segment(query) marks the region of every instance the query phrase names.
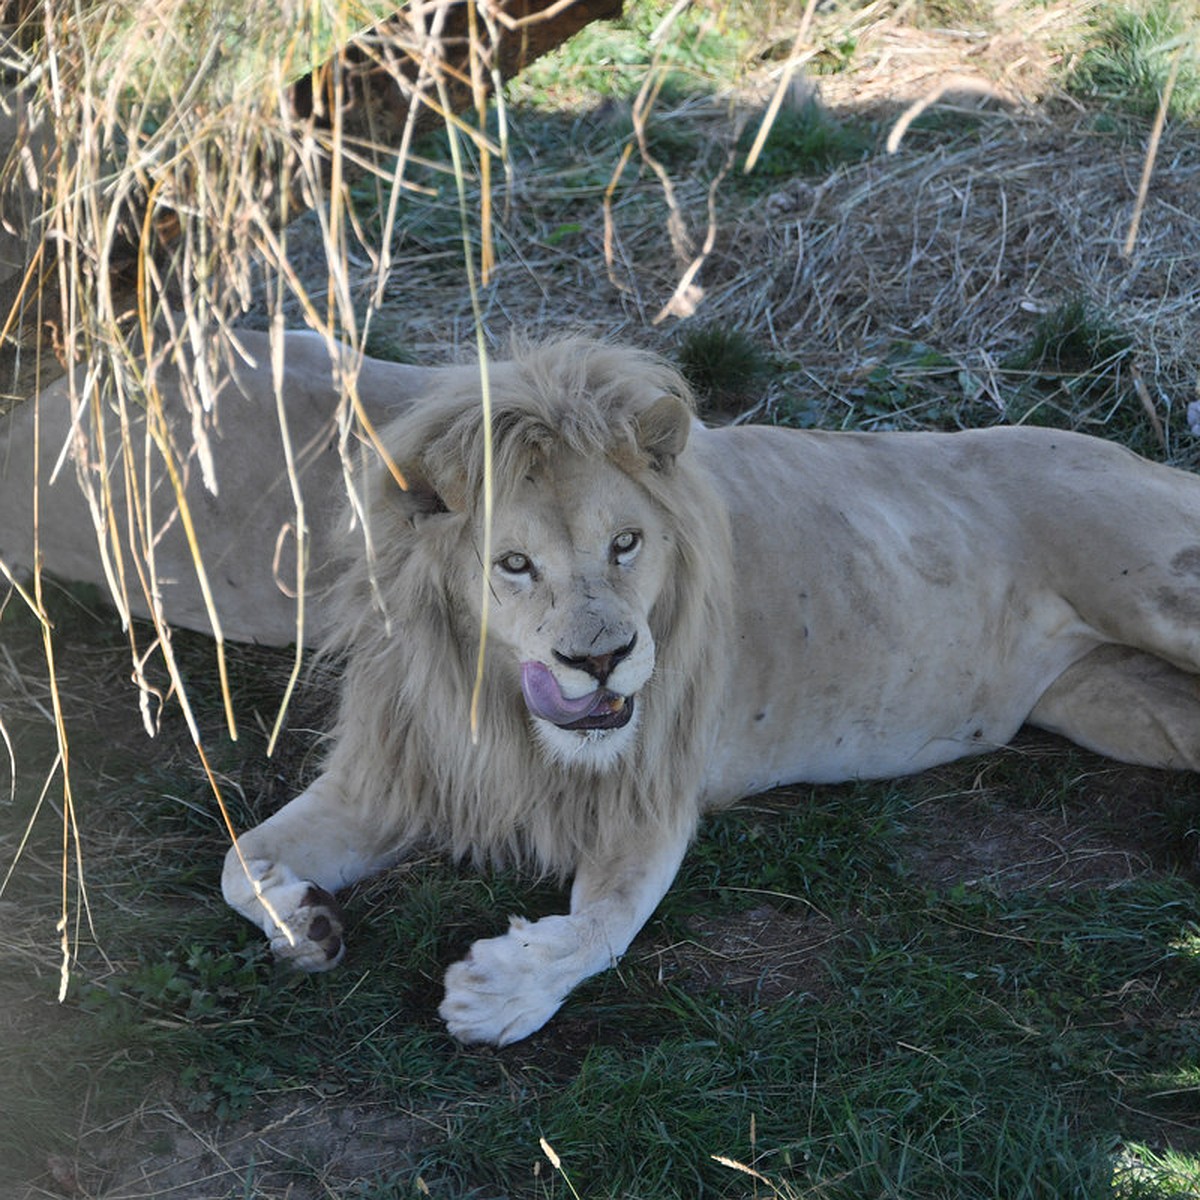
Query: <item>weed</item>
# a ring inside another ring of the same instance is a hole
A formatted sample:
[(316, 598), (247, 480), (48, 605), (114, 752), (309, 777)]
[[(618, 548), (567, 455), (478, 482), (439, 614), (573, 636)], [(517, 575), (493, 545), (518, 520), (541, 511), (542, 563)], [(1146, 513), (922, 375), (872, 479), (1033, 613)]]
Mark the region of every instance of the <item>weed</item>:
[(986, 423), (993, 418), (978, 402), (981, 388), (978, 381), (946, 354), (922, 341), (896, 340), (865, 361), (861, 378), (845, 390), (840, 420), (841, 428), (880, 431), (903, 429), (931, 429), (952, 430), (970, 424)]
[(184, 1067), (180, 1074), (180, 1082), (188, 1097), (190, 1110), (198, 1112), (212, 1112), (219, 1120), (229, 1120), (242, 1115), (247, 1109), (260, 1102), (261, 1095), (276, 1084), (276, 1077), (269, 1065), (232, 1059), (226, 1065), (207, 1067), (193, 1063)]
[(413, 364), (417, 363), (417, 355), (409, 343), (403, 319), (387, 313), (375, 313), (372, 318), (363, 347), (365, 353), (371, 357), (391, 362)]
[(1104, 371), (1126, 356), (1132, 348), (1132, 339), (1128, 333), (1112, 322), (1083, 297), (1075, 296), (1065, 301), (1049, 313), (1039, 317), (1028, 348), (1010, 358), (1010, 366), (1049, 376), (1081, 376)]
[(909, 127), (906, 138), (917, 144), (953, 144), (979, 134), (986, 124), (982, 113), (962, 109), (933, 106), (919, 115)]
[(163, 959), (145, 963), (126, 976), (111, 976), (103, 983), (84, 984), (80, 1002), (83, 1009), (113, 1021), (129, 1020), (135, 1008), (162, 1020), (175, 1020), (190, 1024), (225, 1023), (261, 1001), (266, 986), (261, 968), (265, 955), (257, 944), (232, 953), (194, 945), (183, 951), (169, 951)]
[[(839, 74), (849, 69), (858, 48), (858, 38), (848, 32), (842, 34), (825, 42), (812, 61), (812, 72), (818, 75), (832, 75)], [(782, 47), (784, 58), (790, 50), (790, 46)]]
[(1008, 404), (1008, 417), (1014, 422), (1103, 433), (1146, 455), (1161, 454), (1159, 434), (1136, 394), (1129, 372), (1134, 346), (1131, 334), (1081, 297), (1073, 297), (1039, 319), (1025, 348), (1009, 356), (1004, 365), (1017, 387)]

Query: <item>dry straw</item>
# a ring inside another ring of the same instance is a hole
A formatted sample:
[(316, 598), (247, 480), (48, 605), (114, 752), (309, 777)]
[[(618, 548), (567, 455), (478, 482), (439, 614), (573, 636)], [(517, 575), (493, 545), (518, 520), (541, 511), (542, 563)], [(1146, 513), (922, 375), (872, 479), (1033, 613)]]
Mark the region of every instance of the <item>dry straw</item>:
[[(295, 314), (326, 339), (341, 376), (340, 446), (347, 455), (357, 436), (379, 445), (355, 392), (357, 368), (372, 320), (384, 302), (397, 209), (407, 188), (411, 140), (433, 118), (473, 144), (484, 182), (478, 205), (483, 277), (492, 272), (490, 161), (504, 152), (483, 132), (487, 96), (524, 56), (551, 44), (545, 21), (562, 16), (563, 5), (520, 6), (533, 17), (443, 1), (408, 4), (401, 18), (386, 7), (340, 0), (233, 11), (183, 0), (131, 5), (113, 0), (61, 10), (53, 0), (5, 7), (4, 79), (21, 81), (3, 95), (5, 232), (2, 318), (6, 387), (16, 398), (37, 394), (64, 372), (75, 420), (77, 477), (88, 503), (110, 592), (127, 631), (134, 678), (149, 696), (152, 659), (165, 673), (230, 836), (234, 831), (187, 692), (161, 604), (156, 558), (157, 530), (175, 520), (184, 531), (208, 612), (229, 737), (237, 738), (222, 626), (185, 486), (189, 472), (217, 491), (213, 444), (222, 381), (243, 354), (233, 326), (253, 304), (267, 309), (275, 399), (294, 503), (296, 644), (304, 641), (306, 515), (287, 426), (282, 331)], [(27, 589), (5, 568), (9, 583), (43, 628), (63, 795), (62, 959), (64, 987), (71, 958), (69, 876), (82, 880), (65, 723), (55, 688), (54, 642), (38, 569)], [(319, 226), (323, 271), (301, 277), (294, 265), (288, 225), (307, 209)], [(350, 193), (365, 178), (386, 195), (378, 236), (365, 236)], [(163, 405), (163, 387), (182, 386), (186, 425), (173, 424)], [(575, 25), (613, 7), (604, 0), (577, 0)], [(119, 417), (120, 445), (106, 445), (105, 413)], [(99, 463), (112, 463), (124, 479), (123, 502)], [(29, 263), (13, 278), (10, 258), (24, 241)], [(364, 263), (375, 286), (364, 293), (350, 266)], [(150, 635), (129, 619), (137, 607), (151, 613)], [(284, 709), (301, 667), (299, 650), (285, 692)], [(363, 514), (347, 461), (346, 480), (352, 504)], [(159, 473), (169, 481), (165, 502), (152, 487)], [(142, 705), (148, 729), (155, 731), (152, 705)], [(457, 113), (472, 107), (478, 127)], [(497, 49), (499, 23), (508, 33)]]

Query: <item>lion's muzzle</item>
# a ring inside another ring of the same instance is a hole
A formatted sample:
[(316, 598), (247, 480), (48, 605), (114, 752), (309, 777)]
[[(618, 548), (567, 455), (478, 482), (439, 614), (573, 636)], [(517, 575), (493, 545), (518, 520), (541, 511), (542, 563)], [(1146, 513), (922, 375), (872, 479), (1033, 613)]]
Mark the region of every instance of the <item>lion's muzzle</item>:
[(522, 693), (530, 713), (563, 729), (579, 731), (617, 729), (627, 724), (633, 716), (634, 698), (622, 696), (601, 687), (583, 696), (571, 699), (564, 696), (558, 683), (551, 671), (541, 663), (530, 661), (522, 664)]

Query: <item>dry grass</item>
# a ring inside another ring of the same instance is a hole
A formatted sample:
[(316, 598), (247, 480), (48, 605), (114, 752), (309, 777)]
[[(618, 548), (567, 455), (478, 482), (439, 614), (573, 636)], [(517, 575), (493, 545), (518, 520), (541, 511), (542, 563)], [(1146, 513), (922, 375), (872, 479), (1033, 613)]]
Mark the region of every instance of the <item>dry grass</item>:
[[(730, 260), (787, 265), (748, 294), (735, 277), (725, 285), (742, 321), (768, 330), (778, 352), (804, 361), (804, 372), (826, 395), (841, 397), (878, 362), (880, 353), (895, 339), (920, 338), (975, 375), (984, 395), (1003, 415), (1005, 390), (995, 379), (1002, 362), (1029, 340), (1036, 318), (1075, 296), (1085, 297), (1129, 329), (1164, 402), (1180, 409), (1200, 365), (1194, 320), (1200, 300), (1200, 259), (1179, 248), (1198, 245), (1200, 164), (1188, 142), (1168, 148), (1155, 180), (1155, 197), (1132, 261), (1119, 253), (1134, 206), (1130, 183), (1140, 168), (1141, 149), (1069, 130), (1023, 130), (1016, 141), (1006, 123), (960, 148), (872, 161), (840, 174), (816, 189), (805, 187), (766, 198), (765, 206), (784, 220), (744, 220), (731, 239)], [(714, 307), (725, 297), (714, 287)]]
[[(1168, 128), (1159, 150), (1132, 255), (1123, 256), (1147, 149), (1146, 136), (1103, 130), (1056, 85), (1067, 30), (1078, 27), (1091, 5), (1039, 5), (1029, 22), (1023, 6), (1008, 4), (979, 29), (949, 31), (914, 28), (875, 4), (859, 15), (852, 69), (808, 79), (835, 122), (867, 124), (880, 145), (902, 114), (957, 62), (957, 78), (992, 81), (992, 96), (943, 94), (904, 135), (895, 154), (878, 153), (820, 176), (799, 176), (748, 194), (734, 174), (721, 178), (714, 215), (709, 192), (731, 146), (780, 72), (766, 70), (736, 95), (697, 95), (657, 105), (651, 129), (688, 131), (697, 148), (673, 163), (669, 198), (658, 175), (633, 159), (614, 194), (611, 261), (605, 261), (600, 215), (605, 184), (594, 168), (524, 156), (513, 163), (498, 230), (507, 248), (483, 297), (488, 340), (502, 347), (510, 330), (540, 335), (575, 325), (668, 348), (689, 327), (686, 321), (654, 325), (713, 224), (716, 242), (695, 277), (695, 322), (747, 329), (783, 366), (768, 391), (768, 410), (785, 412), (803, 397), (813, 420), (838, 426), (854, 421), (851, 405), (898, 341), (920, 341), (946, 358), (942, 373), (958, 390), (963, 424), (1015, 418), (1008, 405), (1025, 378), (1013, 365), (1045, 316), (1076, 299), (1128, 330), (1134, 353), (1112, 367), (1116, 394), (1138, 407), (1130, 369), (1140, 373), (1165, 430), (1172, 461), (1197, 462), (1182, 416), (1200, 378), (1200, 341), (1194, 336), (1200, 295), (1200, 160), (1191, 128)], [(393, 337), (422, 362), (456, 356), (475, 340), (469, 297), (446, 260), (453, 250), (417, 236), (408, 255), (384, 282), (384, 307)], [(588, 153), (615, 163), (628, 126), (621, 106), (606, 105), (565, 118)], [(673, 213), (689, 249), (683, 253), (662, 233)], [(1114, 415), (1108, 404), (1082, 422), (1096, 432)], [(824, 45), (844, 32), (828, 24), (814, 35)], [(509, 114), (517, 145), (525, 130), (520, 110)], [(413, 199), (412, 212), (436, 213), (436, 202)], [(564, 219), (578, 222), (578, 234), (559, 238)], [(364, 292), (371, 277), (365, 268), (351, 286)]]
[[(393, 103), (375, 110), (351, 90), (351, 59), (332, 53), (382, 14), (357, 4), (283, 5), (263, 20), (182, 1), (131, 6), (100, 0), (62, 17), (52, 4), (4, 7), (0, 110), (0, 195), (5, 203), (4, 239), (0, 246), (0, 388), (10, 409), (66, 374), (78, 442), (72, 449), (112, 598), (127, 627), (133, 672), (147, 710), (159, 697), (145, 680), (148, 663), (161, 663), (220, 811), (232, 832), (219, 779), (212, 770), (158, 594), (154, 545), (165, 506), (185, 533), (213, 632), (229, 736), (237, 738), (224, 639), (184, 486), (191, 473), (216, 493), (213, 443), (222, 381), (242, 354), (231, 327), (257, 297), (273, 332), (282, 333), (286, 298), (307, 326), (354, 348), (344, 356), (342, 428), (353, 427), (355, 361), (382, 298), (409, 147), (420, 120), (441, 113), (454, 137), (477, 142), (485, 181), (494, 143), (452, 114), (451, 91), (465, 91), (482, 114), (488, 82), (501, 66), (488, 52), (504, 13), (470, 14), (465, 60), (453, 63), (452, 5), (409, 5), (385, 38), (359, 40), (373, 87), (391, 86)], [(72, 958), (79, 906), (67, 893), (83, 879), (66, 728), (60, 710), (52, 630), (39, 569), (28, 588), (0, 561), (11, 596), (35, 614), (42, 628), (55, 722), (65, 837), (61, 918), (64, 990)], [(306, 207), (316, 215), (321, 271), (301, 277), (292, 264), (290, 223)], [(349, 188), (355, 178), (374, 178), (381, 237), (373, 244), (359, 234)], [(181, 388), (187, 428), (172, 428), (161, 398), (164, 374)], [(297, 554), (303, 561), (306, 524), (285, 425), (283, 443), (296, 501)], [(366, 264), (376, 282), (366, 299), (350, 292), (349, 263)], [(273, 384), (279, 412), (284, 413), (282, 343), (278, 341)], [(149, 635), (129, 621), (132, 595), (153, 617)], [(104, 412), (120, 415), (120, 445), (106, 444)], [(289, 90), (311, 71), (312, 104)], [(112, 473), (124, 474), (126, 500), (117, 500)], [(486, 224), (490, 201), (486, 189), (477, 212)], [(160, 485), (168, 498), (153, 511), (151, 497)], [(304, 585), (296, 581), (301, 629)], [(509, 21), (515, 43), (528, 32)]]

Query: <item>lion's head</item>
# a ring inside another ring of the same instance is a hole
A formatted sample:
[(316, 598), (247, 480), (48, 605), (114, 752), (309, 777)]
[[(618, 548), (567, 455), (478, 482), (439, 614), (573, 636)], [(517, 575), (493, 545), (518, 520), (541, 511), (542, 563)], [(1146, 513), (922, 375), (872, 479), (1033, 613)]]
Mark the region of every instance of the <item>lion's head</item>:
[[(673, 565), (671, 540), (664, 517), (649, 504), (639, 484), (606, 459), (565, 452), (533, 466), (504, 491), (493, 522), (491, 559), (485, 566), (490, 597), (488, 629), (493, 653), (506, 659), (508, 671), (519, 668), (522, 695), (541, 746), (553, 759), (602, 768), (633, 745), (640, 716), (638, 696), (653, 675), (656, 643), (650, 619)], [(671, 424), (672, 455), (682, 448), (687, 424)], [(664, 401), (670, 408), (688, 416), (676, 401)], [(481, 579), (474, 595), (483, 596)]]
[[(491, 439), (485, 435), (479, 370), (464, 368), (385, 431), (385, 442), (406, 487), (381, 467), (370, 490), (368, 526), (373, 555), (351, 569), (339, 630), (350, 657), (336, 752), (373, 762), (377, 777), (390, 777), (380, 754), (403, 766), (396, 805), (422, 813), (417, 823), (432, 830), (450, 820), (457, 852), (531, 855), (543, 865), (563, 870), (595, 825), (630, 808), (667, 820), (703, 756), (692, 743), (708, 729), (719, 681), (712, 651), (728, 564), (727, 529), (704, 472), (686, 451), (693, 414), (686, 387), (676, 373), (651, 355), (576, 339), (522, 351), (488, 371)], [(487, 634), (480, 725), (472, 744), (468, 718), (485, 605)], [(490, 532), (483, 496), (488, 475), (495, 481)], [(603, 811), (603, 792), (625, 798)], [(587, 803), (567, 798), (587, 788)]]

